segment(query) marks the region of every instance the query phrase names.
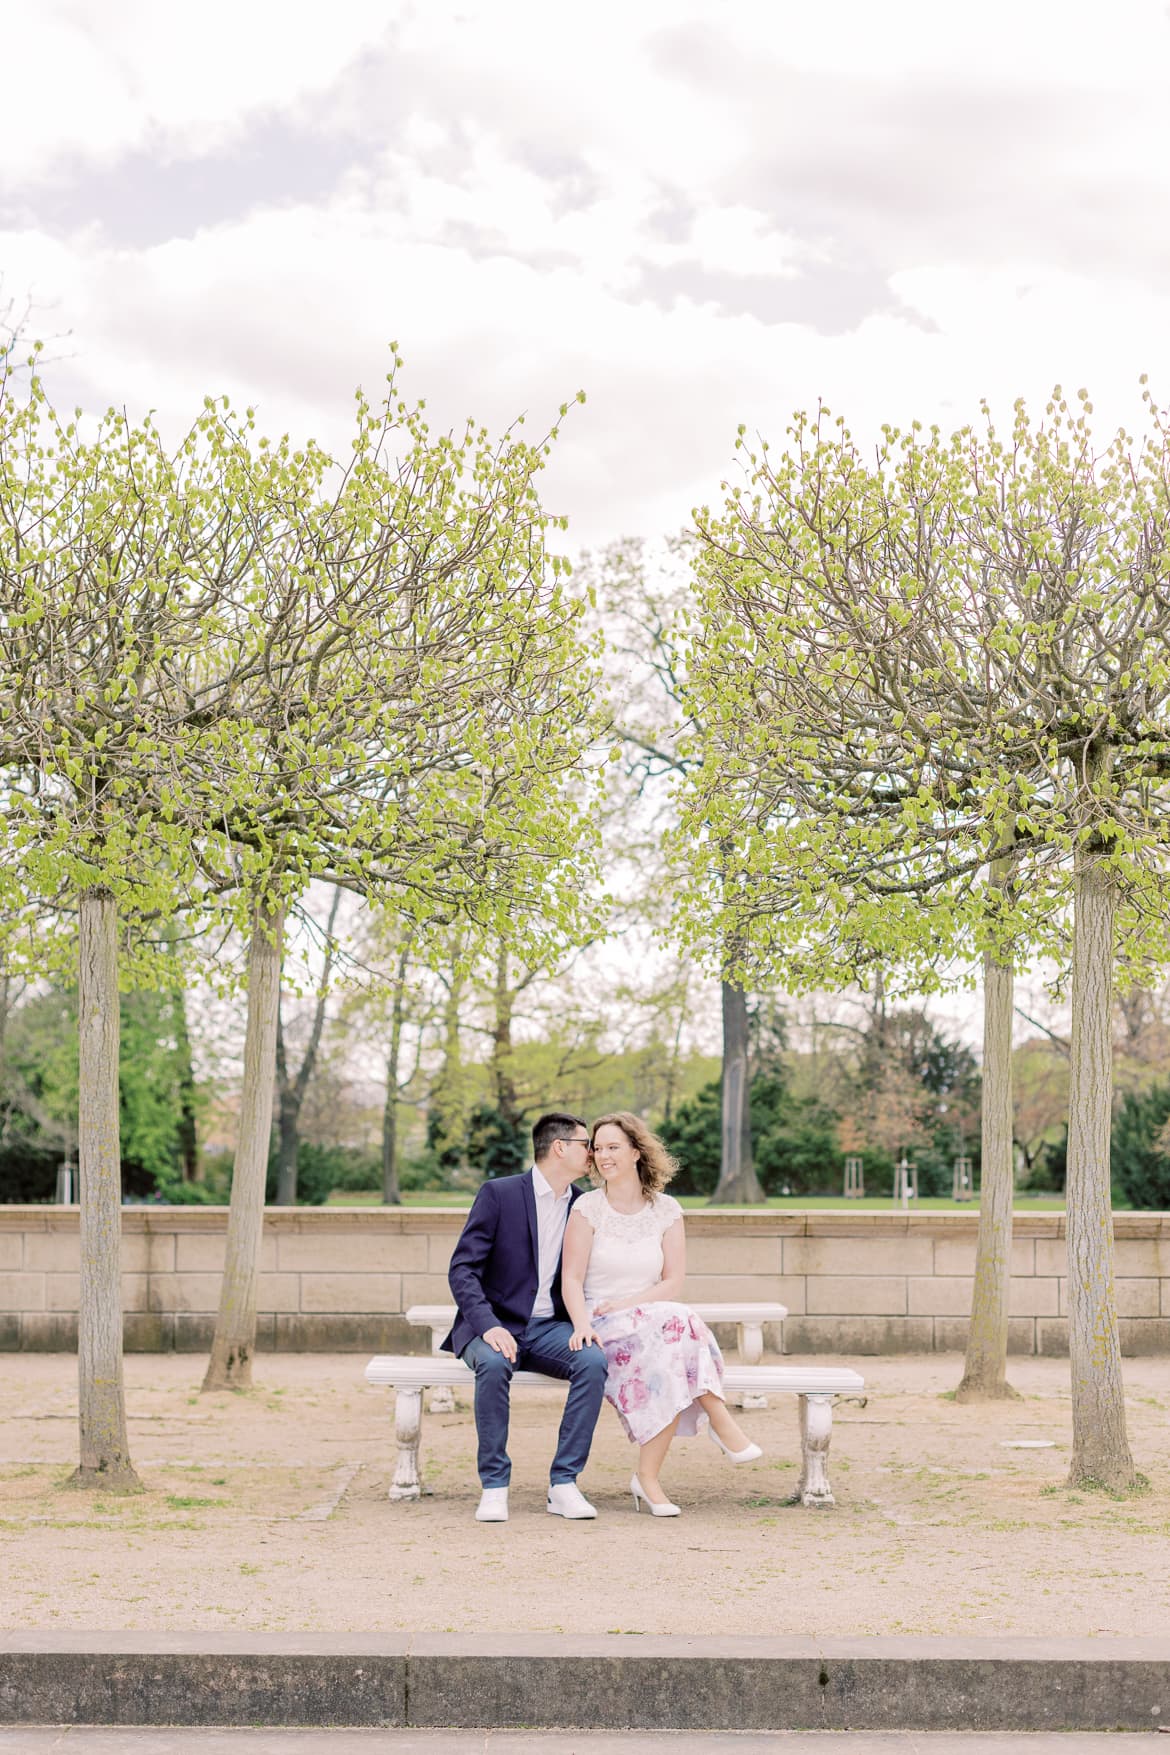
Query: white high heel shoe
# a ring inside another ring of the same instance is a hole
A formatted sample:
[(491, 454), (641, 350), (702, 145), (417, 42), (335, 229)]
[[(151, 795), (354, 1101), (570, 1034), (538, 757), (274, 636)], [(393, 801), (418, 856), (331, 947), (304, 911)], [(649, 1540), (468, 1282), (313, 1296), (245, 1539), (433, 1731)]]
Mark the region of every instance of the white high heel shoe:
[(636, 1511), (640, 1511), (643, 1501), (653, 1516), (662, 1517), (672, 1517), (681, 1515), (681, 1508), (671, 1502), (655, 1503), (648, 1498), (636, 1472), (631, 1477), (630, 1488), (634, 1501)]
[(712, 1427), (708, 1425), (708, 1435), (720, 1450), (730, 1459), (733, 1464), (745, 1464), (755, 1460), (763, 1455), (762, 1447), (753, 1441), (740, 1451), (732, 1451), (718, 1436)]

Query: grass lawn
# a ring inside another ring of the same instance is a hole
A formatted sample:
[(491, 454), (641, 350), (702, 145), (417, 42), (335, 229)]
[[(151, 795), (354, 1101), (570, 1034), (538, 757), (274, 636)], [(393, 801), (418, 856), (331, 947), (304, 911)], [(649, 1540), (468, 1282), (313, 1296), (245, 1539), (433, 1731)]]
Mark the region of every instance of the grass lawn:
[[(895, 1211), (892, 1197), (887, 1196), (848, 1200), (841, 1196), (770, 1197), (761, 1204), (762, 1208), (796, 1210), (856, 1210)], [(469, 1208), (472, 1196), (468, 1191), (414, 1191), (404, 1194), (404, 1206), (415, 1207)], [(1024, 1212), (1056, 1212), (1065, 1210), (1064, 1195), (1017, 1195), (1013, 1210)], [(368, 1207), (380, 1205), (380, 1196), (376, 1191), (352, 1192), (335, 1191), (329, 1198), (329, 1206)], [(944, 1197), (924, 1198), (911, 1204), (915, 1210), (944, 1211), (978, 1210), (978, 1196), (972, 1202), (958, 1203)], [(685, 1195), (679, 1198), (685, 1209), (742, 1211), (742, 1206), (711, 1209), (706, 1196)]]

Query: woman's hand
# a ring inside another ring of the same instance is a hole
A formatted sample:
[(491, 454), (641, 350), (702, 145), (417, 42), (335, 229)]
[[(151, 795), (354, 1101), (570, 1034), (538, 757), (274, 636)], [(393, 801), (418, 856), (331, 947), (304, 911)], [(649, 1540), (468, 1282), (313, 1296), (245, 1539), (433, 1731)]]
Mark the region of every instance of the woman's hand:
[(609, 1299), (596, 1305), (593, 1314), (598, 1317), (633, 1307), (639, 1302), (638, 1298)]
[(583, 1327), (575, 1328), (569, 1339), (569, 1347), (571, 1351), (578, 1351), (591, 1344), (600, 1345), (599, 1339), (590, 1325), (586, 1323)]

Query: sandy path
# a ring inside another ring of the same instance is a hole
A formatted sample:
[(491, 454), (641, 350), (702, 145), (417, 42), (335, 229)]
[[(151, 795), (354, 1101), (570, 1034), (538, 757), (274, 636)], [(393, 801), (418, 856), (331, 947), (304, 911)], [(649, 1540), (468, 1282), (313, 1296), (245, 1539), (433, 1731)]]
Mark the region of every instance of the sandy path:
[[(1126, 1502), (1064, 1489), (1070, 1429), (1066, 1362), (1014, 1360), (1011, 1375), (1024, 1400), (992, 1411), (959, 1407), (944, 1397), (961, 1373), (954, 1356), (857, 1360), (873, 1390), (867, 1407), (839, 1407), (830, 1466), (838, 1508), (817, 1514), (782, 1503), (796, 1476), (796, 1402), (785, 1396), (743, 1419), (768, 1450), (762, 1463), (733, 1470), (704, 1439), (678, 1445), (665, 1479), (686, 1513), (676, 1521), (635, 1517), (625, 1488), (634, 1456), (607, 1407), (584, 1484), (602, 1513), (595, 1523), (567, 1524), (544, 1513), (543, 1489), (560, 1399), (554, 1392), (518, 1393), (513, 1420), (513, 1517), (504, 1527), (474, 1524), (474, 1428), (469, 1410), (425, 1419), (423, 1463), (432, 1494), (415, 1504), (391, 1505), (385, 1495), (393, 1451), (390, 1396), (364, 1387), (360, 1356), (263, 1356), (253, 1393), (209, 1398), (197, 1394), (203, 1361), (195, 1356), (130, 1356), (126, 1370), (132, 1453), (149, 1491), (128, 1499), (79, 1495), (60, 1486), (76, 1455), (75, 1360), (64, 1355), (4, 1355), (0, 1379), (0, 1618), (6, 1627), (490, 1630), (504, 1626), (553, 1632), (1164, 1634), (1170, 1625), (1170, 1361), (1126, 1361), (1131, 1443), (1151, 1489)], [(1002, 1439), (1053, 1440), (1053, 1449), (1003, 1449)]]

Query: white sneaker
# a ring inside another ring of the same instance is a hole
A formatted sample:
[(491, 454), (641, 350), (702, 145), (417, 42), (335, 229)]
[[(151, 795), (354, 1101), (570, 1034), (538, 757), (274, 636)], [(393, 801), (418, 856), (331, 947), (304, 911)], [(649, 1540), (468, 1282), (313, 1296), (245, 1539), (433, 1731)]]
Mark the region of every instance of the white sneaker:
[(483, 1489), (475, 1516), (477, 1522), (500, 1522), (508, 1520), (508, 1487)]
[(549, 1489), (547, 1501), (547, 1509), (549, 1513), (569, 1519), (591, 1519), (597, 1516), (596, 1508), (588, 1502), (575, 1484), (570, 1482), (553, 1484)]

